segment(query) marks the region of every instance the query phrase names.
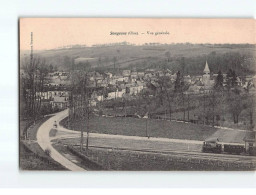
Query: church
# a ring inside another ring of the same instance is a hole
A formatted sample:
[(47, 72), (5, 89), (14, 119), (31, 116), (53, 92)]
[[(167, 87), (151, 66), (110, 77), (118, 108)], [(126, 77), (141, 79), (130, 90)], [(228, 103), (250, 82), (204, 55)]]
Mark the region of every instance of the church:
[(207, 93), (211, 92), (213, 88), (215, 83), (214, 76), (211, 72), (208, 65), (207, 60), (205, 66), (205, 67), (203, 71), (203, 75), (198, 76), (194, 77), (193, 82), (189, 87), (186, 93), (188, 94), (192, 94)]
[(203, 87), (205, 92), (209, 92), (211, 91), (213, 87), (215, 82), (214, 79), (212, 79), (211, 73), (208, 65), (207, 60), (205, 66), (203, 73), (204, 73), (202, 77), (202, 81)]

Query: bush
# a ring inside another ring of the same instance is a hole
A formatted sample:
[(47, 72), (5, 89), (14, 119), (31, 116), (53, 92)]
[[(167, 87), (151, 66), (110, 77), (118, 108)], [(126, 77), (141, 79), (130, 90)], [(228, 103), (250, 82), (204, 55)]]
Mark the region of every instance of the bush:
[(44, 115), (49, 114), (53, 112), (52, 106), (49, 104), (48, 105), (44, 105), (41, 107), (41, 111), (40, 111), (42, 115)]
[(47, 156), (50, 156), (51, 154), (51, 150), (47, 148), (46, 147), (45, 151), (44, 151)]

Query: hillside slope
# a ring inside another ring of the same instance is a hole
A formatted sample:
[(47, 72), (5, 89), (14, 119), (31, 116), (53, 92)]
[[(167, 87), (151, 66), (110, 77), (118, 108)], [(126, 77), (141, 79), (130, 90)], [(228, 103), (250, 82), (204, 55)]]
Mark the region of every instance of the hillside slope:
[[(245, 70), (251, 72), (255, 70), (255, 54), (256, 50), (254, 45), (245, 44), (241, 45), (232, 45), (226, 44), (222, 45), (218, 44), (217, 45), (203, 44), (173, 44), (169, 45), (146, 45), (140, 46), (128, 45), (124, 45), (97, 47), (89, 47), (66, 49), (39, 51), (38, 54), (47, 60), (49, 64), (58, 67), (59, 70), (65, 70), (70, 69), (73, 60), (75, 64), (86, 65), (94, 68), (96, 67), (106, 69), (121, 68), (119, 69), (136, 67), (138, 69), (167, 67), (175, 71), (179, 69), (181, 64), (180, 59), (184, 57), (185, 68), (188, 73), (195, 74), (202, 68), (206, 60), (208, 60), (210, 68), (215, 72), (224, 66), (223, 71), (225, 72), (228, 68), (232, 68), (233, 64), (237, 63), (234, 68), (238, 70)], [(21, 58), (28, 56), (29, 52), (21, 52)], [(244, 68), (237, 67), (241, 65)], [(234, 59), (238, 57), (240, 59)]]

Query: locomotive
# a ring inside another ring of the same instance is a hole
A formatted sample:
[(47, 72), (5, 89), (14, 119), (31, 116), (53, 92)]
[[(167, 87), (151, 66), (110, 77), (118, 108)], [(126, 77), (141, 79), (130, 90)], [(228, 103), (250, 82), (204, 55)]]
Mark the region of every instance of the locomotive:
[(216, 139), (218, 140), (208, 140), (203, 142), (202, 152), (208, 152), (217, 153), (221, 153), (222, 151), (222, 145), (217, 142), (220, 140)]

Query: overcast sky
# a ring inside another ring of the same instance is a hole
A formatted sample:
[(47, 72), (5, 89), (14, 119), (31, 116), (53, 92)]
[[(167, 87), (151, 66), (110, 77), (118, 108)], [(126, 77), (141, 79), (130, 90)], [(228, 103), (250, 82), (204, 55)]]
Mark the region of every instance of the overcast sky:
[[(255, 20), (251, 19), (149, 19), (141, 18), (137, 19), (117, 18), (25, 18), (20, 19), (20, 49), (25, 50), (30, 49), (31, 33), (33, 31), (33, 46), (35, 50), (51, 49), (68, 45), (81, 44), (85, 44), (88, 46), (95, 44), (99, 44), (121, 42), (125, 41), (136, 44), (143, 44), (148, 42), (171, 43), (182, 43), (186, 42), (195, 43), (255, 43)], [(118, 36), (109, 34), (112, 32), (138, 32), (138, 35), (122, 35)], [(168, 32), (169, 34), (160, 35), (148, 34), (148, 31), (153, 33), (158, 32)]]

